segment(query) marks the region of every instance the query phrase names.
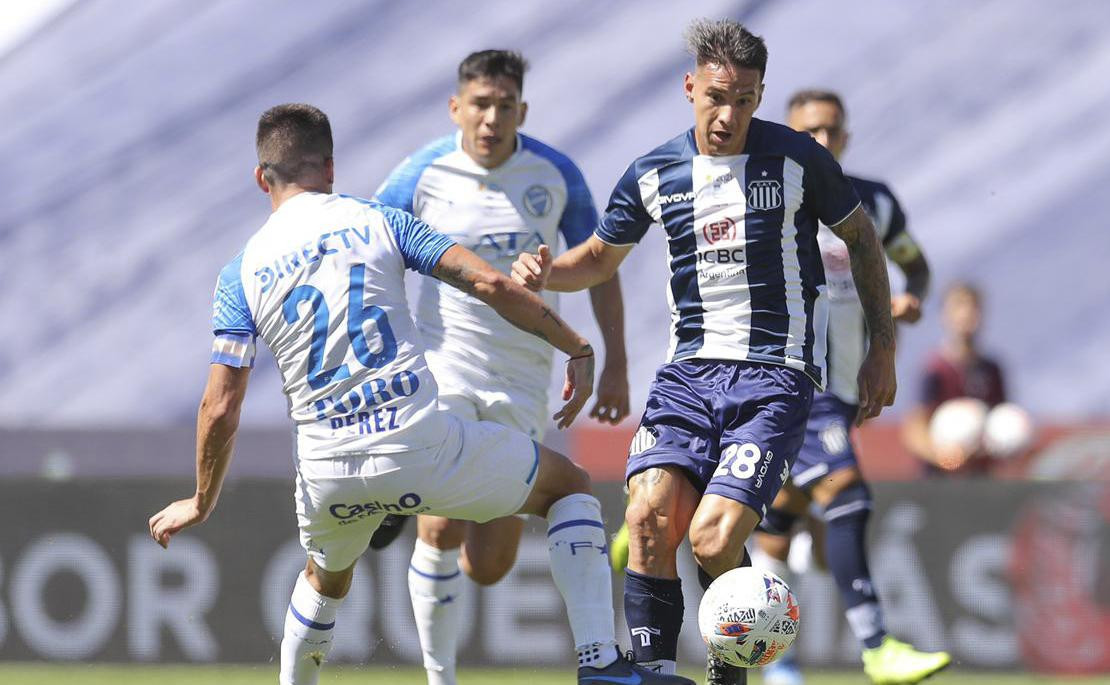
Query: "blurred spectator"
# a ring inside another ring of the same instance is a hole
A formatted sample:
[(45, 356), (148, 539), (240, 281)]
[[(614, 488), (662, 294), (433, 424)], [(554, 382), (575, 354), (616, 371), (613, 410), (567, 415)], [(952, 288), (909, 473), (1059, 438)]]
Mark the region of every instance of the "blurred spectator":
[(982, 300), (979, 290), (969, 283), (958, 282), (949, 287), (944, 296), (942, 318), (944, 337), (939, 347), (930, 355), (925, 369), (920, 402), (910, 413), (903, 427), (903, 439), (909, 451), (924, 462), (926, 472), (931, 475), (951, 473), (965, 475), (985, 474), (990, 468), (990, 460), (981, 449), (968, 449), (954, 445), (935, 445), (930, 432), (930, 421), (937, 408), (948, 400), (966, 397), (978, 399), (991, 408), (1007, 400), (1002, 369), (995, 361), (983, 355), (978, 348), (976, 339), (982, 322)]

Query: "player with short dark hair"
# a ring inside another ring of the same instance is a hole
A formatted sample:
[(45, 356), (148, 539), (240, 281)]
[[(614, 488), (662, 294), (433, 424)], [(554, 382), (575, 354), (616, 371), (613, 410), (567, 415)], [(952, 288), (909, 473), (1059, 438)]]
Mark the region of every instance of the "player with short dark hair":
[[(745, 562), (744, 545), (781, 487), (801, 446), (814, 388), (824, 386), (826, 294), (817, 236), (819, 222), (829, 226), (846, 243), (871, 342), (859, 376), (860, 420), (876, 415), (895, 398), (894, 336), (887, 276), (881, 246), (855, 191), (832, 156), (809, 136), (753, 116), (762, 99), (767, 53), (763, 41), (733, 20), (694, 21), (686, 35), (697, 66), (685, 76), (684, 93), (694, 110), (695, 126), (634, 161), (618, 182), (598, 228), (589, 240), (552, 261), (548, 252), (522, 256), (514, 266), (514, 278), (532, 288), (575, 291), (607, 279), (651, 226), (661, 226), (668, 238), (672, 327), (668, 361), (659, 368), (627, 462), (629, 551), (624, 604), (637, 662), (673, 673), (684, 606), (675, 552), (688, 532), (703, 584)], [(745, 671), (711, 657), (706, 680), (713, 685), (746, 681)]]
[[(792, 583), (787, 560), (795, 520), (807, 512), (812, 502), (819, 504), (826, 527), (823, 555), (840, 591), (849, 624), (861, 644), (865, 672), (876, 683), (915, 683), (949, 665), (948, 653), (923, 653), (887, 635), (868, 565), (865, 542), (866, 526), (872, 507), (871, 494), (858, 467), (853, 438), (860, 399), (855, 381), (868, 349), (867, 321), (853, 278), (848, 245), (823, 225), (818, 234), (830, 302), (826, 367), (827, 389), (815, 395), (800, 453), (791, 470), (791, 482), (783, 488), (761, 525), (762, 534), (756, 536), (761, 553), (756, 561)], [(891, 315), (896, 322), (911, 323), (918, 321), (931, 274), (925, 257), (906, 228), (906, 217), (897, 199), (885, 184), (848, 175), (888, 256), (906, 276), (906, 289), (891, 299)], [(788, 126), (809, 134), (839, 160), (847, 144), (846, 110), (839, 95), (828, 90), (803, 90), (789, 98)], [(763, 670), (767, 685), (800, 685), (802, 677), (790, 654)]]
[[(459, 130), (430, 142), (401, 163), (376, 192), (376, 200), (409, 211), (507, 273), (519, 253), (562, 240), (571, 248), (588, 238), (597, 224), (597, 212), (582, 173), (568, 156), (519, 131), (528, 109), (521, 89), (527, 64), (519, 52), (485, 49), (467, 56), (458, 67), (458, 88), (449, 100), (449, 113)], [(489, 306), (440, 282), (424, 281), (418, 301), (415, 320), (426, 345), (428, 363), (439, 384), (439, 408), (470, 420), (493, 421), (540, 440), (548, 423), (548, 394), (553, 358), (549, 344), (508, 324)], [(461, 609), (455, 600), (463, 590), (460, 568), (474, 581), (487, 586), (500, 580), (514, 564), (524, 522), (518, 517), (505, 517), (481, 525), (431, 516), (418, 516), (418, 535), (407, 579), (430, 685), (453, 685)], [(628, 414), (628, 389), (620, 282), (615, 277), (590, 289), (591, 303), (605, 342), (605, 365), (599, 379), (597, 402), (590, 415), (615, 425)], [(553, 311), (559, 307), (556, 296), (545, 292), (542, 296)], [(397, 516), (390, 523), (393, 536), (408, 517)], [(379, 547), (388, 541), (376, 537), (371, 546)]]
[(387, 511), (426, 513), (481, 522), (520, 512), (547, 517), (551, 574), (564, 598), (578, 654), (578, 683), (617, 682), (693, 685), (688, 679), (655, 675), (624, 660), (617, 647), (605, 537), (599, 503), (590, 493), (590, 477), (565, 457), (508, 428), (489, 422), (466, 421), (438, 410), (436, 380), (427, 367), (420, 338), (408, 310), (403, 278), (407, 269), (434, 276), (482, 300), (513, 323), (566, 352), (567, 402), (557, 416), (569, 424), (583, 407), (593, 388), (593, 350), (546, 303), (469, 251), (406, 212), (358, 198), (333, 193), (334, 167), (327, 116), (308, 105), (284, 105), (261, 116), (255, 182), (270, 197), (273, 213), (220, 274), (214, 296), (212, 364), (198, 416), (196, 493), (157, 512), (148, 522), (151, 537), (165, 547), (177, 532), (205, 521), (214, 508), (228, 467), (258, 336), (270, 347), (278, 366), (296, 430), (296, 503), (300, 540), (308, 556), (306, 570), (298, 577), (286, 615), (279, 678), (281, 685), (315, 685), (331, 645), (337, 611), (349, 589), (355, 564)]

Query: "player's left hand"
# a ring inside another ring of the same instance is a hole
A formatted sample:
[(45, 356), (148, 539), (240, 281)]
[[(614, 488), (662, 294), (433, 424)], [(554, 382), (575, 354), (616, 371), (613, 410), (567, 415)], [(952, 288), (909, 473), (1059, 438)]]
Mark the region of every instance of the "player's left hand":
[(629, 386), (626, 366), (612, 365), (607, 363), (602, 372), (597, 387), (597, 399), (589, 415), (601, 423), (618, 424), (630, 413)]
[(549, 247), (541, 244), (535, 254), (524, 252), (520, 253), (511, 268), (511, 276), (515, 282), (534, 292), (538, 292), (544, 289), (550, 272), (553, 260)]
[(892, 405), (896, 394), (896, 386), (895, 357), (893, 345), (887, 347), (873, 343), (869, 348), (857, 377), (859, 393), (859, 411), (854, 425), (859, 426), (865, 420), (878, 416), (884, 407)]
[(566, 365), (566, 376), (562, 394), (562, 399), (567, 403), (552, 417), (556, 422), (557, 428), (563, 429), (571, 425), (586, 403), (593, 391), (595, 358), (591, 349), (589, 354), (575, 358), (568, 359)]
[(207, 519), (207, 513), (202, 510), (194, 497), (173, 502), (162, 510), (151, 517), (148, 522), (150, 534), (155, 541), (164, 548), (167, 548), (171, 537), (184, 529), (202, 522)]
[(921, 302), (919, 298), (909, 293), (902, 293), (892, 297), (891, 302), (891, 308), (892, 318), (897, 322), (910, 324), (915, 323), (921, 318), (922, 314)]

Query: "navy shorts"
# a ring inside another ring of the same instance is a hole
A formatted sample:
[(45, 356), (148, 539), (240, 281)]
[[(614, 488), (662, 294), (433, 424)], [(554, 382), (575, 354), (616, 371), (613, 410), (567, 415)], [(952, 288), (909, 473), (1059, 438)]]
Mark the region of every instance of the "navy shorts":
[(645, 413), (630, 448), (625, 480), (646, 469), (669, 465), (681, 467), (702, 494), (715, 494), (742, 503), (763, 516), (789, 474), (803, 440), (813, 394), (813, 383), (803, 372), (783, 366), (757, 363), (692, 359), (662, 365), (650, 390)]
[(857, 465), (857, 458), (852, 439), (853, 426), (858, 410), (858, 405), (846, 403), (830, 393), (818, 393), (814, 397), (801, 451), (791, 471), (792, 480), (797, 487), (806, 490), (822, 477), (839, 470)]

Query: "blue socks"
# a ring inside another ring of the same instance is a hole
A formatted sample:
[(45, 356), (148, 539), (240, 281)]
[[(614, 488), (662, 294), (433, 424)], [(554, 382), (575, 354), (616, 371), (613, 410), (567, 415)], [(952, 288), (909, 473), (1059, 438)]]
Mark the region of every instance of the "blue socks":
[(879, 647), (886, 634), (882, 614), (873, 585), (867, 561), (865, 533), (872, 506), (871, 493), (865, 484), (859, 483), (838, 494), (826, 508), (824, 514), (827, 528), (825, 552), (829, 568), (837, 584), (851, 629), (861, 643), (867, 648)]
[(680, 629), (683, 621), (684, 605), (680, 579), (655, 578), (626, 570), (624, 599), (626, 620), (629, 627), (632, 647), (636, 662), (646, 667), (666, 673), (674, 673)]

